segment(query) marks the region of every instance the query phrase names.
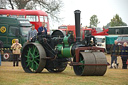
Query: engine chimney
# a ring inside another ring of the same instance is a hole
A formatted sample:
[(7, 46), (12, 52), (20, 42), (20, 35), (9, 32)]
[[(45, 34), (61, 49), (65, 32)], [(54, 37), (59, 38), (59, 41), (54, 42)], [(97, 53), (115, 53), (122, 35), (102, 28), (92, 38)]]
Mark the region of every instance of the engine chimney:
[(76, 10), (74, 11), (75, 17), (75, 26), (76, 38), (76, 42), (80, 42), (80, 38), (81, 40), (80, 35), (80, 15), (81, 11), (80, 10)]

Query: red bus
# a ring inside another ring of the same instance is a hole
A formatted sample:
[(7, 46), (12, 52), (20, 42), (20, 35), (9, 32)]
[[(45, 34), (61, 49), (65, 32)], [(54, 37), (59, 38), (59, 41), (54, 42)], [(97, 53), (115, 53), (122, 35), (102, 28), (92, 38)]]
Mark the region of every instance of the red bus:
[(29, 23), (34, 24), (36, 29), (38, 29), (42, 24), (42, 22), (45, 22), (46, 23), (45, 27), (47, 28), (48, 32), (50, 31), (49, 26), (48, 14), (46, 12), (39, 10), (27, 10), (23, 9), (19, 10), (14, 10), (0, 9), (0, 16), (4, 16), (15, 17), (22, 18), (26, 18), (31, 22)]

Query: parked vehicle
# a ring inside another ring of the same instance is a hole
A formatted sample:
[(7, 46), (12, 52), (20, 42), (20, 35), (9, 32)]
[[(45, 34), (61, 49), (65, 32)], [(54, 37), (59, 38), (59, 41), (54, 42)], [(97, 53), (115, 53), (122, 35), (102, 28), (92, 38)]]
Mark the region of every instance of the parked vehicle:
[(120, 35), (119, 37), (118, 35), (117, 42), (118, 40), (118, 45), (122, 46), (124, 42), (127, 42), (128, 44), (128, 35)]
[(19, 39), (19, 42), (23, 45), (27, 40), (27, 36), (29, 29), (30, 31), (31, 25), (28, 19), (22, 18), (18, 18), (4, 17), (0, 17), (0, 42), (1, 40), (3, 44), (3, 48), (0, 49), (2, 53), (1, 52), (2, 56), (2, 60), (12, 60), (12, 53), (10, 48), (11, 46), (15, 41), (15, 39)]
[(97, 44), (96, 46), (99, 47), (106, 49), (105, 36), (95, 36)]
[(109, 29), (108, 34), (111, 35), (117, 35), (128, 34), (128, 26), (117, 26), (113, 27), (109, 27)]

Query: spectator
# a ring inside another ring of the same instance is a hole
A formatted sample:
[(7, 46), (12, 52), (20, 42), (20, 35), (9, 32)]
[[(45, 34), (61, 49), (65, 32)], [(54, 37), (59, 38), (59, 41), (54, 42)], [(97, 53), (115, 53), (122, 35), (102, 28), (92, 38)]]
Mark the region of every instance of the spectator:
[(128, 57), (128, 51), (127, 42), (124, 42), (121, 50), (121, 54), (122, 64), (123, 64), (122, 69), (127, 69), (127, 64), (126, 64)]
[(42, 35), (41, 34), (43, 35), (47, 35), (47, 29), (45, 27), (45, 22), (43, 22), (41, 27), (38, 28), (38, 35)]
[(32, 24), (32, 28), (31, 29), (28, 33), (27, 43), (28, 42), (30, 42), (31, 41), (33, 37), (37, 35), (37, 30), (35, 29), (35, 25)]
[(16, 39), (15, 42), (11, 47), (13, 50), (13, 66), (15, 66), (15, 62), (17, 67), (18, 65), (19, 60), (18, 59), (21, 53), (20, 50), (22, 46), (21, 44), (20, 44), (18, 39)]
[(112, 66), (113, 62), (114, 60), (116, 65), (118, 68), (117, 59), (117, 55), (119, 55), (119, 47), (117, 43), (119, 43), (115, 40), (113, 45), (112, 45), (110, 49), (111, 57), (111, 64), (110, 68), (114, 68)]

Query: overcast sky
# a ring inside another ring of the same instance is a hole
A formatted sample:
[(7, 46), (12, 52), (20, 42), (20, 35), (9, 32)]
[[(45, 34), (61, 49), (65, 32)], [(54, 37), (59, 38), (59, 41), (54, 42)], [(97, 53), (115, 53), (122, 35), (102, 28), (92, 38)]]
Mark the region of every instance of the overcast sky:
[(119, 14), (119, 15), (122, 19), (124, 22), (128, 24), (128, 0), (63, 0), (64, 6), (61, 11), (60, 13), (60, 17), (64, 19), (60, 21), (62, 22), (57, 23), (53, 24), (55, 25), (51, 27), (54, 28), (54, 29), (58, 27), (58, 26), (63, 24), (64, 25), (73, 25), (75, 24), (74, 17), (74, 11), (76, 10), (80, 10), (81, 12), (81, 20), (82, 26), (89, 26), (89, 24), (90, 20), (89, 20), (91, 16), (95, 14), (98, 18), (100, 22), (100, 24), (98, 24), (98, 27), (103, 27), (101, 26), (105, 25), (110, 22), (110, 21), (113, 17), (115, 14)]

